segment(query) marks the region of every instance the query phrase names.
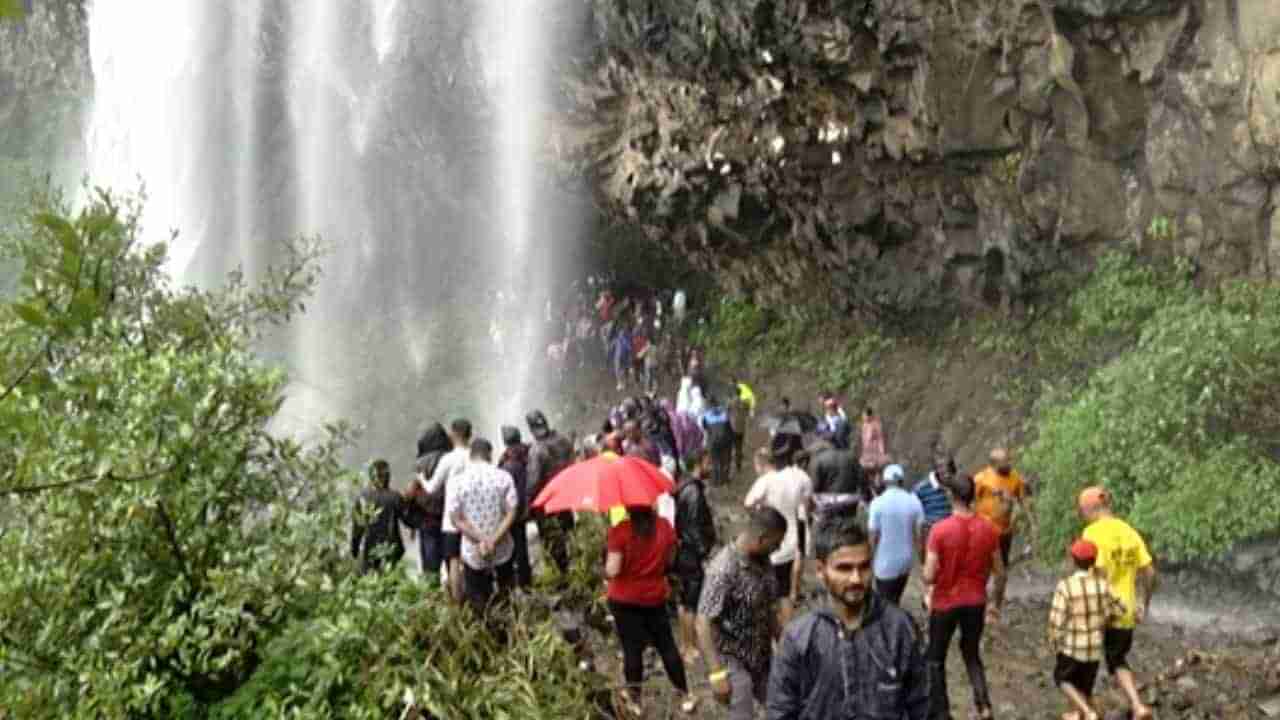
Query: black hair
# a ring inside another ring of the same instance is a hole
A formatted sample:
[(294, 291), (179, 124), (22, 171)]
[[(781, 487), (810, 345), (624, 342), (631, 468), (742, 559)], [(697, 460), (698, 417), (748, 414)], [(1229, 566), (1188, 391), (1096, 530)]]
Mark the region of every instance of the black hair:
[(1079, 558), (1072, 555), (1072, 559), (1075, 566), (1078, 570), (1091, 570), (1096, 564), (1096, 558), (1084, 559)]
[(492, 454), (493, 448), (491, 443), (485, 438), (477, 438), (470, 443), (470, 454), (472, 458), (476, 458), (488, 461), (492, 460)]
[(866, 416), (871, 417), (875, 415), (874, 411), (872, 407), (868, 406), (869, 407), (866, 407), (864, 412)]
[(955, 498), (965, 505), (971, 505), (974, 499), (975, 493), (975, 488), (973, 478), (967, 474), (952, 476), (944, 485), (950, 491)]
[(814, 547), (816, 559), (820, 561), (824, 561), (839, 548), (869, 544), (869, 539), (867, 531), (858, 516), (837, 516), (832, 516), (820, 523), (815, 529)]
[(628, 505), (627, 510), (628, 518), (631, 522), (634, 534), (640, 537), (648, 538), (654, 536), (656, 525), (656, 515), (653, 509), (648, 507), (638, 506), (632, 507)]
[(787, 523), (785, 517), (775, 508), (767, 506), (762, 506), (751, 511), (748, 516), (748, 527), (751, 533), (757, 537), (762, 537), (772, 535), (784, 535), (787, 530)]
[(377, 459), (370, 465), (369, 472), (369, 478), (376, 486), (385, 487), (389, 484), (390, 478), (390, 464), (384, 459)]
[(460, 418), (452, 421), (450, 427), (453, 434), (465, 442), (471, 440), (472, 426), (469, 420)]

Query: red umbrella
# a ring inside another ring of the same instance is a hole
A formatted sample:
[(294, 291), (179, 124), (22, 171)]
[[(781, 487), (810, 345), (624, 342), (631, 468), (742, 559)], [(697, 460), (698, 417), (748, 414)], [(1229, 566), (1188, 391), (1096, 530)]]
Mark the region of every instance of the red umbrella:
[(615, 457), (599, 456), (590, 460), (572, 465), (555, 476), (530, 504), (549, 513), (568, 511), (584, 511), (605, 512), (618, 505), (653, 507), (660, 495), (672, 492), (674, 486), (672, 480), (651, 463), (636, 457)]

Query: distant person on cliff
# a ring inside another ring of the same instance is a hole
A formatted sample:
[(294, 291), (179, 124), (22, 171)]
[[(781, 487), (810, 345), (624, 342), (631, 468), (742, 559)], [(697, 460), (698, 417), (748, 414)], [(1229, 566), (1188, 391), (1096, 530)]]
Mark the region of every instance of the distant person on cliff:
[(615, 328), (613, 335), (610, 341), (610, 359), (618, 391), (624, 390), (632, 368), (632, 330), (619, 322)]
[(1158, 585), (1158, 578), (1153, 559), (1142, 536), (1128, 524), (1114, 515), (1109, 493), (1101, 487), (1089, 487), (1078, 498), (1079, 513), (1086, 526), (1082, 536), (1098, 548), (1096, 571), (1106, 577), (1113, 591), (1125, 606), (1125, 614), (1105, 631), (1103, 653), (1108, 668), (1126, 695), (1134, 718), (1140, 720), (1152, 717), (1152, 711), (1141, 699), (1134, 674), (1128, 664), (1128, 655), (1132, 647), (1135, 627), (1148, 617), (1151, 598)]
[(461, 538), (450, 516), (452, 501), (450, 486), (451, 480), (465, 472), (470, 461), (471, 424), (468, 420), (460, 418), (450, 422), (449, 436), (454, 448), (440, 460), (429, 480), (423, 484), (427, 495), (443, 497), (444, 513), (442, 524), (443, 554), (450, 594), (453, 599), (460, 601), (462, 597)]
[(532, 574), (528, 547), (527, 528), (529, 499), (527, 495), (528, 485), (528, 469), (530, 446), (522, 442), (520, 430), (513, 426), (503, 426), (501, 430), (504, 446), (504, 451), (498, 463), (499, 468), (511, 475), (517, 492), (518, 508), (515, 520), (510, 531), (513, 543), (513, 567), (517, 587), (526, 590), (532, 587)]
[[(993, 523), (1001, 532), (1001, 546), (1002, 558), (1007, 566), (1010, 562), (1012, 545), (1017, 534), (1020, 519), (1030, 523), (1034, 521), (1027, 503), (1027, 486), (1021, 475), (1012, 466), (1011, 454), (1004, 448), (996, 448), (990, 452), (990, 464), (975, 476), (976, 492), (975, 512)], [(1032, 536), (1036, 535), (1032, 526)]]
[(1114, 595), (1108, 580), (1093, 572), (1098, 553), (1097, 545), (1081, 538), (1071, 545), (1069, 553), (1076, 572), (1059, 582), (1053, 595), (1049, 620), (1049, 644), (1055, 655), (1054, 684), (1063, 692), (1074, 711), (1065, 714), (1062, 720), (1100, 720), (1100, 716), (1093, 708), (1091, 702), (1099, 666), (1104, 654), (1106, 630), (1127, 613), (1127, 607)]
[(819, 525), (814, 532), (818, 576), (827, 591), (828, 604), (803, 616), (786, 628), (770, 668), (767, 719), (776, 720), (891, 718), (895, 720), (926, 720), (928, 708), (928, 679), (917, 632), (910, 616), (872, 591), (873, 555), (865, 530), (855, 518), (845, 517)]
[(359, 561), (359, 569), (362, 574), (394, 566), (405, 553), (399, 526), (405, 515), (406, 501), (400, 494), (390, 489), (391, 476), (389, 462), (380, 459), (373, 462), (369, 470), (370, 486), (361, 491), (355, 502), (351, 543), (351, 553), (353, 558)]
[(735, 433), (728, 410), (715, 396), (710, 396), (707, 406), (699, 421), (704, 434), (706, 446), (711, 456), (712, 468), (712, 485), (722, 487), (729, 484)]
[(890, 464), (883, 472), (884, 491), (871, 502), (868, 514), (868, 526), (874, 557), (874, 571), (875, 591), (889, 603), (900, 605), (902, 596), (909, 581), (924, 524), (924, 511), (918, 497), (902, 488), (906, 473), (900, 465)]
[(973, 512), (974, 483), (968, 475), (951, 478), (946, 487), (952, 502), (952, 516), (935, 526), (928, 539), (926, 559), (922, 573), (925, 584), (926, 605), (929, 611), (928, 661), (930, 680), (930, 719), (947, 720), (951, 718), (946, 676), (946, 658), (957, 629), (960, 634), (960, 647), (972, 689), (977, 718), (984, 720), (992, 718), (992, 705), (981, 653), (981, 641), (985, 625), (998, 619), (1004, 602), (1006, 577), (1000, 551), (1000, 536), (997, 527)]
[[(571, 442), (550, 427), (544, 414), (538, 409), (527, 414), (526, 421), (535, 441), (531, 449), (528, 470), (529, 489), (527, 496), (532, 502), (551, 479), (571, 463), (573, 458), (573, 446)], [(554, 562), (563, 577), (568, 572), (570, 559), (569, 550), (570, 535), (575, 525), (572, 512), (564, 512), (548, 515), (538, 512), (535, 516), (544, 553)]]
[(888, 457), (882, 421), (869, 406), (864, 411), (860, 433), (860, 463), (872, 486), (878, 491), (879, 487), (880, 471), (888, 462)]

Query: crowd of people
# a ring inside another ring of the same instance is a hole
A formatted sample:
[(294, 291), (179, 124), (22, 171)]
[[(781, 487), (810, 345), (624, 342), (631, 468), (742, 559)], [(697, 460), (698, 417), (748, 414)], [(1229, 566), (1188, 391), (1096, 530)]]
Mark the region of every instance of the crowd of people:
[[(658, 399), (648, 384), (607, 413), (596, 433), (563, 435), (536, 409), (525, 417), (531, 444), (515, 426), (502, 427), (500, 454), (463, 419), (430, 426), (418, 441), (416, 476), (403, 493), (391, 490), (389, 465), (380, 459), (370, 467), (371, 485), (358, 497), (351, 551), (364, 572), (385, 567), (405, 554), (400, 525), (416, 540), (423, 573), (442, 578), (448, 596), (485, 616), (516, 592), (530, 592), (534, 583), (526, 525), (534, 522), (548, 570), (563, 577), (569, 570), (574, 513), (543, 513), (530, 503), (565, 467), (603, 455), (638, 457), (667, 473), (675, 489), (652, 506), (612, 507), (600, 571), (622, 653), (628, 708), (640, 714), (646, 648), (655, 648), (684, 713), (696, 714), (699, 704), (688, 674), (701, 663), (713, 696), (734, 720), (820, 718), (951, 718), (945, 663), (957, 634), (977, 718), (994, 717), (982, 654), (982, 637), (1001, 617), (1017, 536), (1024, 528), (1034, 535), (1029, 490), (1006, 448), (993, 449), (989, 465), (972, 474), (959, 473), (954, 457), (940, 452), (926, 475), (913, 485), (888, 450), (882, 421), (870, 407), (861, 414), (858, 434), (835, 394), (818, 395), (819, 415), (793, 409), (789, 400), (761, 423), (769, 438), (751, 454), (755, 478), (742, 499), (743, 527), (721, 544), (710, 489), (727, 494), (733, 474), (743, 471), (747, 437), (758, 411), (755, 391), (738, 377), (720, 387), (707, 380), (702, 354), (695, 348), (687, 355), (676, 400)], [(1127, 662), (1135, 626), (1144, 619), (1157, 583), (1153, 561), (1141, 536), (1113, 513), (1106, 489), (1090, 486), (1077, 499), (1084, 532), (1068, 549), (1074, 572), (1056, 586), (1047, 637), (1057, 659), (1051, 675), (1069, 704), (1066, 720), (1099, 719), (1092, 694), (1102, 662), (1129, 699), (1132, 718), (1152, 718)], [(806, 603), (806, 575), (825, 588), (826, 602)], [(912, 577), (918, 578), (920, 608), (903, 605)]]

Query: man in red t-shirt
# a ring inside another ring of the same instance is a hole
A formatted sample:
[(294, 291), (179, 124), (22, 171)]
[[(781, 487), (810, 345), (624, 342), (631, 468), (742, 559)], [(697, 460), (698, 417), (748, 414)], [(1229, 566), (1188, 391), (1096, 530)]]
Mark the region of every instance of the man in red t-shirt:
[(930, 719), (935, 720), (951, 720), (946, 684), (945, 663), (950, 644), (958, 628), (961, 636), (960, 646), (974, 695), (974, 702), (979, 718), (992, 718), (991, 702), (980, 653), (981, 638), (985, 623), (997, 621), (1003, 604), (1005, 591), (1005, 567), (1000, 551), (1000, 531), (989, 521), (975, 514), (972, 507), (975, 491), (974, 482), (969, 475), (952, 478), (943, 485), (952, 502), (953, 515), (935, 526), (929, 536), (923, 577), (926, 586), (925, 603), (930, 612), (928, 658), (930, 681)]

